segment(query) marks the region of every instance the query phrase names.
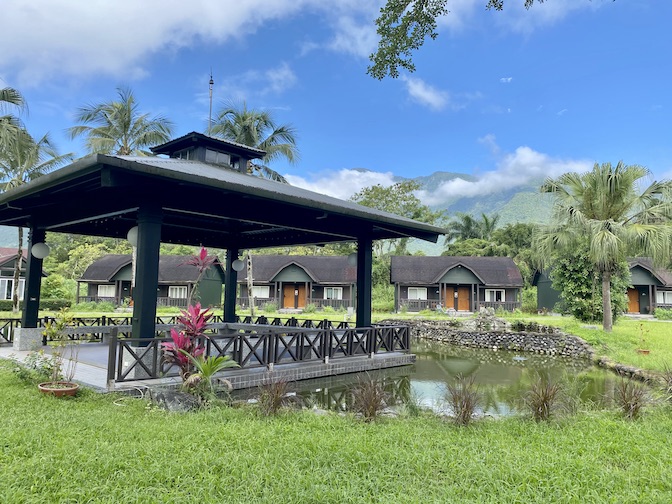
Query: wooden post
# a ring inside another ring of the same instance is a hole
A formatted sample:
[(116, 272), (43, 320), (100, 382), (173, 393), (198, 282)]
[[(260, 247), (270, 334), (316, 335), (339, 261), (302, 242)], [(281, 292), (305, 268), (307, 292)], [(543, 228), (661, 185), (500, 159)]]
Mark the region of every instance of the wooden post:
[(27, 249), (27, 260), (22, 317), (22, 328), (37, 328), (40, 297), (40, 291), (42, 272), (42, 264), (43, 260), (35, 257), (31, 252), (32, 246), (36, 243), (44, 242), (46, 232), (44, 230), (31, 227), (29, 231), (29, 235)]

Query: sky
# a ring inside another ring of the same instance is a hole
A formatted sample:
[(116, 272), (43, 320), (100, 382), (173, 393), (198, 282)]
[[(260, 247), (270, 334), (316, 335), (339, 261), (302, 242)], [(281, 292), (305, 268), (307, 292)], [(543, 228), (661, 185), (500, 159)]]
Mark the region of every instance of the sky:
[(186, 2), (179, 0), (3, 0), (0, 27), (0, 87), (15, 87), (26, 97), (30, 112), (22, 119), (35, 138), (49, 132), (60, 151), (86, 155), (83, 142), (66, 135), (79, 107), (117, 99), (117, 87), (131, 87), (142, 112), (169, 117), (175, 124), (175, 136), (206, 129), (209, 111), (208, 81), (213, 73), (213, 112), (232, 102), (270, 111), (278, 124), (291, 124), (297, 131), (300, 158), (297, 163), (278, 162), (270, 165), (292, 184), (344, 199), (373, 184), (391, 185), (394, 176), (413, 178), (441, 171), (462, 173), (476, 178), (450, 182), (421, 194), (427, 204), (455, 195), (488, 195), (521, 186), (530, 180), (590, 169), (596, 161), (645, 165), (656, 179), (672, 177), (672, 94), (669, 87), (672, 80), (672, 2), (661, 0), (548, 0), (525, 11), (522, 0), (506, 0), (504, 12), (485, 10), (486, 0), (448, 0), (449, 13), (439, 20), (439, 37), (426, 43), (414, 56), (417, 71), (379, 81), (367, 75), (368, 55), (376, 49), (375, 19), (382, 3), (375, 0), (193, 0)]

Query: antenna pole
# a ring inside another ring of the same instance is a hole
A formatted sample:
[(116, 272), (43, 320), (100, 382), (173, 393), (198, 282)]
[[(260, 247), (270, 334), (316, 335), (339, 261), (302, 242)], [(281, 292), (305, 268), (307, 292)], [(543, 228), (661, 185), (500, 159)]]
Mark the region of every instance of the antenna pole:
[(211, 70), (209, 84), (209, 111), (208, 132), (208, 136), (211, 136), (212, 116), (212, 104), (213, 88), (214, 82), (212, 74), (212, 68)]

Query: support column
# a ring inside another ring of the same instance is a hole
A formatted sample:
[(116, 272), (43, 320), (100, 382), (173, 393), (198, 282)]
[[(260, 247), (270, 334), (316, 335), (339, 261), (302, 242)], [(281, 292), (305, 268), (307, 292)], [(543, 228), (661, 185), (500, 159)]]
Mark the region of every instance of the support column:
[(32, 246), (36, 243), (44, 242), (46, 234), (44, 230), (30, 227), (27, 248), (27, 262), (25, 278), (24, 298), (21, 323), (23, 328), (36, 328), (37, 326), (40, 297), (40, 292), (43, 260), (33, 256), (31, 252)]
[(369, 237), (357, 240), (357, 290), (356, 323), (357, 327), (367, 327), (371, 326), (371, 315), (372, 303), (371, 299), (372, 293), (372, 262), (373, 258), (372, 241)]
[(135, 275), (135, 287), (133, 293), (133, 309), (132, 330), (133, 338), (153, 339), (155, 334), (157, 296), (158, 282), (159, 256), (162, 216), (161, 209), (156, 207), (141, 207), (138, 213), (138, 232), (137, 263)]
[(234, 323), (236, 319), (235, 306), (236, 308), (237, 278), (237, 271), (233, 269), (233, 261), (238, 260), (239, 250), (237, 249), (227, 249), (226, 254), (226, 273), (224, 291), (224, 322)]

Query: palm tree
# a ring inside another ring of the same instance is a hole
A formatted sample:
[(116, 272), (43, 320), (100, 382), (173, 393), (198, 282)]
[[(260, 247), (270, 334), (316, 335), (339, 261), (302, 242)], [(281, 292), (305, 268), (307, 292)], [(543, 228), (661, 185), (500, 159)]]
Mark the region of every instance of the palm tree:
[(15, 110), (22, 113), (27, 107), (24, 98), (18, 91), (8, 87), (0, 89), (0, 154), (13, 148), (18, 139), (22, 126), (21, 122), (18, 117), (9, 112)]
[[(25, 129), (20, 129), (16, 140), (9, 148), (0, 153), (0, 181), (3, 185), (4, 191), (23, 185), (47, 173), (73, 159), (73, 153), (59, 155), (47, 133), (40, 140), (35, 141)], [(23, 229), (18, 227), (18, 244), (14, 272), (13, 292), (12, 296), (13, 302), (13, 311), (18, 313), (19, 303), (19, 282), (23, 251)]]
[(552, 224), (539, 230), (534, 239), (535, 249), (543, 264), (557, 251), (574, 249), (587, 241), (589, 246), (589, 257), (596, 271), (602, 277), (603, 309), (603, 329), (611, 332), (613, 320), (611, 305), (611, 276), (628, 256), (643, 255), (652, 257), (655, 262), (660, 264), (669, 260), (672, 210), (672, 181), (653, 182), (640, 192), (640, 186), (650, 174), (647, 169), (636, 165), (625, 165), (621, 161), (614, 167), (609, 163), (594, 165), (592, 171), (583, 174), (567, 173), (555, 179), (548, 178), (541, 187), (542, 192), (553, 193), (556, 197), (553, 209)]
[(499, 220), (500, 216), (496, 214), (489, 218), (485, 213), (481, 213), (481, 219), (477, 220), (469, 214), (458, 212), (453, 220), (449, 222), (447, 227), (448, 231), (445, 236), (445, 244), (448, 245), (453, 242), (471, 239), (477, 239), (490, 240)]
[[(213, 136), (263, 150), (267, 153), (262, 160), (265, 163), (269, 163), (279, 158), (284, 158), (291, 163), (297, 162), (299, 154), (296, 144), (296, 131), (291, 125), (277, 125), (269, 111), (248, 109), (245, 102), (240, 106), (233, 103), (226, 104), (217, 114), (210, 129), (210, 134)], [(248, 172), (255, 172), (265, 178), (287, 183), (284, 177), (264, 164), (249, 163)]]
[(149, 117), (149, 114), (141, 114), (138, 110), (138, 105), (131, 90), (125, 87), (117, 88), (118, 100), (94, 104), (79, 108), (75, 119), (83, 124), (68, 129), (69, 134), (72, 139), (81, 136), (86, 137), (86, 148), (92, 153), (123, 155), (152, 155), (143, 148), (164, 143), (172, 138), (173, 122), (162, 116)]

